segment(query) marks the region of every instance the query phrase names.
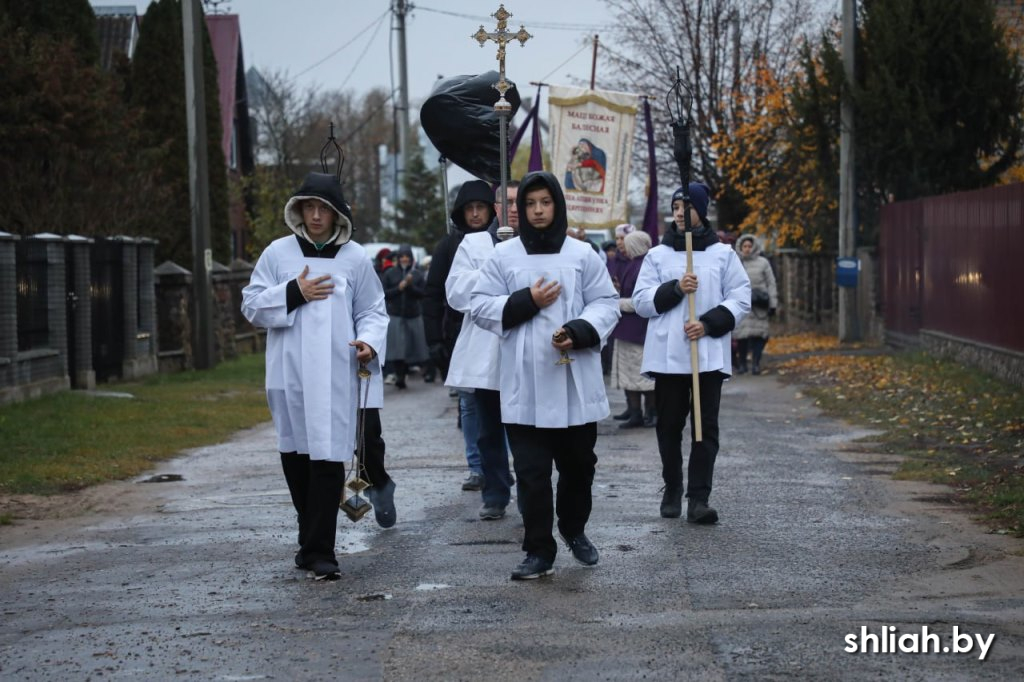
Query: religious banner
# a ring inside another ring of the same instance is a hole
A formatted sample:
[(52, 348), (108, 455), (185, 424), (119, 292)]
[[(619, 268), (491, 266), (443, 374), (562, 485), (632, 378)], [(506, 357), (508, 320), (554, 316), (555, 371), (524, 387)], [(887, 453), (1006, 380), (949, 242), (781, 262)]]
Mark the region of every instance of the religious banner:
[(551, 86), (548, 93), (552, 172), (559, 178), (565, 193), (569, 225), (587, 228), (609, 228), (628, 221), (628, 183), (638, 95), (626, 93), (559, 86)]

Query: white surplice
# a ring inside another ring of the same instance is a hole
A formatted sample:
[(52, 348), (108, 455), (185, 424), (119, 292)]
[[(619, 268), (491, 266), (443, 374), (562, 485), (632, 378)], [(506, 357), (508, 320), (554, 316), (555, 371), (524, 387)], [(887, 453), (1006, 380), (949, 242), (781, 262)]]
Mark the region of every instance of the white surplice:
[[(644, 346), (642, 373), (691, 374), (690, 343), (683, 331), (689, 315), (689, 305), (686, 294), (679, 304), (660, 314), (655, 310), (654, 297), (657, 289), (666, 282), (678, 281), (686, 271), (686, 254), (663, 244), (651, 249), (645, 257), (638, 276), (632, 298), (637, 314), (649, 319)], [(738, 324), (750, 310), (750, 284), (744, 268), (732, 248), (722, 243), (715, 243), (703, 251), (693, 251), (693, 268), (698, 280), (698, 290), (694, 293), (697, 317), (721, 304), (730, 311)], [(699, 372), (720, 371), (731, 375), (731, 332), (717, 338), (703, 337), (697, 341)]]
[[(471, 297), (471, 315), (475, 324), (500, 336), (500, 389), (503, 422), (530, 425), (542, 428), (564, 428), (598, 421), (609, 414), (599, 351), (619, 320), (618, 295), (613, 286), (604, 261), (587, 243), (566, 237), (558, 254), (527, 254), (519, 237), (497, 245), (492, 254), (483, 264)], [(501, 326), (505, 305), (511, 293), (531, 286), (542, 276), (546, 282), (557, 280), (563, 289), (554, 303), (542, 309), (530, 320), (506, 330)], [(600, 344), (586, 349), (572, 349), (567, 352), (573, 363), (557, 364), (561, 353), (552, 346), (552, 335), (567, 322), (581, 318), (591, 324), (601, 339)]]
[(479, 277), (479, 269), (496, 248), (491, 234), (487, 231), (467, 234), (462, 240), (456, 252), (445, 285), (448, 304), (454, 309), (464, 314), (463, 323), (453, 351), (445, 384), (453, 388), (499, 390), (500, 384), (499, 367), (499, 338), (494, 334), (472, 323), (471, 295)]
[[(384, 356), (388, 319), (381, 284), (364, 249), (354, 241), (343, 244), (334, 258), (313, 258), (304, 256), (295, 236), (288, 236), (272, 242), (259, 258), (248, 286), (243, 289), (242, 313), (256, 326), (267, 328), (266, 387), (268, 402), (277, 433), (279, 451), (306, 453), (314, 460), (350, 461), (355, 447), (357, 406), (382, 407), (384, 397), (379, 360)], [(309, 265), (308, 279), (330, 274), (335, 287), (327, 299), (304, 303), (288, 313), (285, 288)], [(370, 345), (378, 353), (370, 363), (369, 396), (364, 402), (366, 384), (357, 377), (356, 349), (348, 343), (358, 339)]]

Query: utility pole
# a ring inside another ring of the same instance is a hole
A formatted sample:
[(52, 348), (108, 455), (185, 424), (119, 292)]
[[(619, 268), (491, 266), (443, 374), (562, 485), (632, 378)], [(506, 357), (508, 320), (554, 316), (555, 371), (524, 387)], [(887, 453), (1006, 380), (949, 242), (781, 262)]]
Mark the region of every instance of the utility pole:
[(196, 369), (208, 369), (214, 366), (214, 338), (212, 324), (212, 252), (210, 246), (210, 219), (206, 116), (203, 65), (202, 23), (204, 16), (199, 0), (183, 0), (182, 8), (183, 42), (187, 129), (189, 157), (189, 175), (192, 245), (193, 307), (192, 323), (193, 361)]
[[(841, 53), (846, 84), (842, 91), (841, 102), (840, 160), (839, 255), (839, 259), (855, 259), (855, 247), (856, 214), (855, 207), (855, 171), (854, 158), (855, 126), (852, 93), (855, 75), (856, 0), (843, 0)], [(839, 318), (839, 342), (856, 341), (860, 339), (859, 320), (857, 312), (857, 287), (838, 286)]]
[(396, 169), (396, 197), (401, 193), (400, 187), (404, 179), (404, 173), (408, 167), (409, 155), (408, 133), (409, 125), (408, 114), (409, 110), (405, 18), (408, 8), (406, 0), (394, 0), (393, 9), (395, 15), (398, 50), (399, 84), (399, 103), (395, 110), (396, 116), (395, 124), (398, 129), (398, 147), (396, 159), (399, 163)]

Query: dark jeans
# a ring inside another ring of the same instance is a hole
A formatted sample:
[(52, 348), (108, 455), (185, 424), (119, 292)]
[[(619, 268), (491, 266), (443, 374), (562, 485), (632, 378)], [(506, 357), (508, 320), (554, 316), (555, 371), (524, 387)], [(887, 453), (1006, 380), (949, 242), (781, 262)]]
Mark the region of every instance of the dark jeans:
[(500, 392), (492, 390), (476, 389), (472, 395), (476, 402), (478, 427), (479, 428), (477, 441), (485, 482), (482, 492), (482, 501), (485, 506), (506, 507), (509, 503), (512, 478), (510, 473), (505, 429), (501, 419)]
[(711, 494), (714, 466), (719, 447), (719, 430), (718, 421), (722, 387), (726, 374), (715, 371), (699, 374), (699, 390), (701, 414), (702, 442), (696, 442), (691, 412), (692, 374), (655, 374), (655, 400), (658, 417), (656, 427), (656, 432), (663, 469), (663, 480), (668, 487), (682, 487), (683, 481), (682, 466), (682, 434), (688, 415), (691, 423), (691, 442), (686, 493), (688, 498), (707, 502)]
[(768, 339), (763, 337), (753, 337), (745, 339), (741, 339), (737, 341), (737, 349), (738, 365), (745, 368), (747, 363), (748, 349), (752, 356), (752, 362), (755, 366), (759, 366)]
[[(570, 537), (583, 533), (592, 509), (591, 491), (597, 460), (594, 450), (597, 432), (595, 422), (561, 429), (539, 428), (529, 425), (505, 424), (512, 453), (525, 530), (522, 550), (552, 562), (558, 550), (552, 534), (555, 512), (558, 518), (558, 528), (562, 535)], [(557, 496), (554, 502), (551, 484), (552, 462), (558, 471)]]

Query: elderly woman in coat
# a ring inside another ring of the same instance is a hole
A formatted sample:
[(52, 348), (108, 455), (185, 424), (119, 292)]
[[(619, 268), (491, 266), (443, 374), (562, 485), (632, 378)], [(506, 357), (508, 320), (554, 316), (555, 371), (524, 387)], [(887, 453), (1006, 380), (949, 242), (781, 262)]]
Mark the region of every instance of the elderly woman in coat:
[(753, 234), (745, 234), (737, 240), (735, 248), (750, 280), (751, 290), (751, 312), (737, 327), (733, 335), (737, 340), (737, 373), (745, 373), (748, 369), (747, 359), (748, 353), (752, 355), (751, 373), (757, 375), (761, 373), (760, 363), (763, 351), (769, 338), (770, 320), (774, 315), (778, 305), (778, 296), (775, 277), (769, 261), (763, 256), (759, 241)]
[[(613, 385), (624, 390), (627, 399), (626, 420), (619, 428), (629, 428), (655, 425), (654, 390), (654, 380), (641, 375), (641, 367), (648, 320), (636, 314), (632, 301), (632, 295), (644, 257), (651, 247), (651, 238), (646, 232), (632, 231), (623, 237), (623, 251), (628, 260), (625, 266), (620, 268), (619, 307), (622, 315), (612, 335), (614, 342), (611, 378)], [(641, 410), (641, 395), (646, 397), (646, 411)]]

